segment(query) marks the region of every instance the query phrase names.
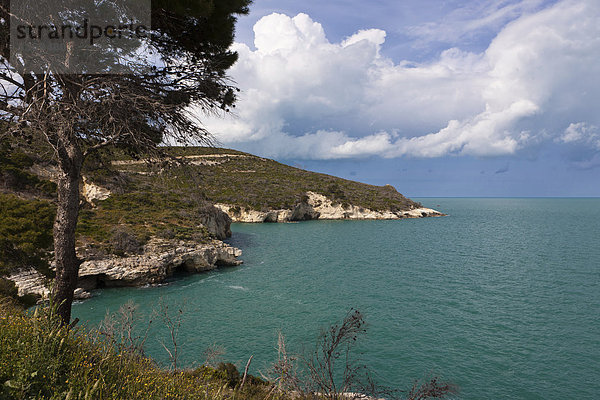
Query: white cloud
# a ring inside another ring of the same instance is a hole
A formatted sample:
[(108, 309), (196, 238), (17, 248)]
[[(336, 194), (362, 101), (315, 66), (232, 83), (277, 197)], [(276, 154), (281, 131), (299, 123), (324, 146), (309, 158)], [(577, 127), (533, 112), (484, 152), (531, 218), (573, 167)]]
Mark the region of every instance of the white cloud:
[(325, 34), (321, 25), (311, 20), (309, 16), (302, 13), (291, 19), (286, 15), (274, 13), (267, 17), (263, 18), (256, 23), (254, 27), (255, 39), (254, 43), (258, 51), (264, 54), (275, 53), (286, 53), (310, 48), (325, 42)]
[(600, 126), (600, 115), (596, 110), (600, 94), (600, 4), (594, 0), (566, 0), (542, 11), (522, 16), (502, 29), (484, 53), (476, 54), (451, 47), (430, 63), (393, 62), (379, 53), (386, 40), (386, 32), (376, 29), (362, 30), (338, 43), (330, 43), (321, 25), (304, 13), (291, 17), (281, 14), (273, 14), (262, 18), (254, 27), (256, 51), (243, 44), (234, 44), (241, 57), (230, 73), (242, 90), (235, 118), (206, 120), (206, 126), (221, 142), (275, 157), (326, 159), (370, 156), (397, 157), (402, 156), (437, 157), (449, 154), (487, 156), (512, 154), (541, 140), (561, 138), (563, 144), (572, 121), (588, 121), (586, 126)]
[(600, 150), (600, 131), (598, 127), (584, 122), (580, 122), (578, 123), (571, 123), (560, 137), (559, 140), (565, 143), (578, 143), (590, 146)]
[(392, 145), (392, 135), (385, 132), (382, 132), (357, 139), (350, 139), (343, 141), (345, 142), (332, 148), (331, 152), (332, 156), (341, 158), (367, 156), (375, 154), (385, 154)]
[(342, 47), (347, 47), (351, 45), (365, 41), (367, 45), (371, 44), (375, 44), (379, 47), (385, 42), (386, 32), (382, 30), (378, 29), (369, 29), (367, 30), (361, 30), (357, 33), (349, 37), (342, 42)]

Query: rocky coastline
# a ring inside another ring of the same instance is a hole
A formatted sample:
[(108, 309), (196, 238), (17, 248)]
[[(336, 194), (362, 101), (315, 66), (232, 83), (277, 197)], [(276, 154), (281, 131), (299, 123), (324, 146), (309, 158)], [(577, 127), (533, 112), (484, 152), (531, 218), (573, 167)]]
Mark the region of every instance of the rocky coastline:
[(343, 205), (335, 202), (321, 194), (308, 191), (304, 199), (290, 209), (268, 210), (264, 211), (247, 209), (227, 204), (219, 203), (214, 205), (227, 214), (233, 222), (252, 223), (275, 223), (314, 220), (392, 220), (408, 218), (419, 218), (445, 216), (441, 212), (428, 208), (416, 207), (405, 210), (393, 210), (378, 211), (353, 205)]
[[(78, 249), (78, 256), (81, 261), (78, 284), (75, 294), (75, 299), (85, 299), (91, 297), (91, 292), (97, 288), (118, 287), (130, 287), (161, 284), (176, 272), (198, 273), (213, 270), (222, 266), (236, 266), (241, 264), (241, 251), (220, 241), (231, 236), (230, 222), (257, 223), (279, 223), (314, 220), (393, 220), (410, 218), (436, 217), (446, 215), (438, 211), (423, 207), (414, 202), (405, 203), (401, 208), (393, 208), (385, 210), (374, 210), (345, 202), (335, 201), (325, 195), (311, 191), (306, 191), (293, 206), (287, 209), (270, 209), (256, 210), (233, 204), (218, 203), (213, 206), (209, 203), (197, 217), (198, 226), (206, 228), (212, 239), (204, 240), (200, 243), (189, 240), (183, 240), (152, 237), (144, 244), (142, 249), (134, 254), (111, 254), (95, 255), (84, 245)], [(49, 296), (51, 281), (35, 269), (28, 267), (6, 277), (15, 283), (19, 296), (33, 294), (43, 299)], [(113, 195), (110, 189), (96, 184), (84, 176), (81, 188), (82, 200), (94, 209), (102, 202)], [(46, 177), (52, 178), (51, 170), (46, 170)]]
[[(203, 244), (196, 244), (191, 242), (161, 239), (153, 238), (145, 245), (142, 253), (123, 257), (111, 256), (99, 259), (85, 260), (80, 267), (78, 285), (75, 294), (75, 299), (85, 299), (91, 297), (90, 291), (100, 288), (113, 287), (131, 287), (160, 284), (177, 272), (196, 273), (210, 271), (223, 266), (237, 266), (243, 263), (239, 258), (243, 251), (217, 240)], [(48, 297), (50, 281), (34, 269), (25, 269), (13, 274), (8, 277), (17, 287), (20, 296), (31, 294), (44, 298)]]

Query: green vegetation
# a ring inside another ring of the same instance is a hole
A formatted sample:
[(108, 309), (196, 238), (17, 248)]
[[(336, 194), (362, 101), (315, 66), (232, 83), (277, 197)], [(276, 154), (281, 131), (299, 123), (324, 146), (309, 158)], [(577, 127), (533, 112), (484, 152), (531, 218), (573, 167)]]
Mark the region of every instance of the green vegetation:
[(219, 148), (195, 147), (174, 147), (169, 149), (169, 155), (175, 158), (183, 158), (183, 163), (153, 162), (131, 158), (121, 151), (115, 150), (103, 154), (101, 158), (88, 160), (84, 168), (85, 175), (92, 181), (111, 190), (113, 194), (107, 200), (95, 202), (97, 207), (84, 209), (80, 213), (78, 227), (79, 244), (99, 247), (103, 252), (121, 255), (128, 252), (115, 245), (114, 229), (119, 226), (121, 235), (125, 230), (132, 242), (144, 243), (155, 236), (202, 242), (209, 240), (211, 236), (199, 223), (200, 216), (206, 214), (210, 203), (230, 203), (234, 209), (244, 208), (258, 210), (292, 208), (299, 202), (305, 200), (307, 190), (320, 193), (344, 206), (354, 205), (375, 210), (403, 210), (420, 205), (404, 197), (389, 185), (381, 187), (359, 183), (323, 174), (306, 171), (242, 152)]
[[(38, 307), (33, 313), (25, 313), (6, 302), (0, 302), (0, 399), (126, 399), (275, 400), (348, 400), (356, 398), (342, 395), (344, 390), (370, 394), (376, 398), (399, 398), (397, 391), (378, 387), (370, 380), (361, 383), (360, 377), (365, 367), (350, 358), (356, 338), (364, 331), (362, 316), (358, 311), (351, 312), (340, 325), (333, 325), (320, 336), (314, 354), (308, 358), (305, 366), (299, 365), (304, 357), (287, 354), (283, 336), (279, 335), (279, 359), (272, 365), (270, 382), (248, 374), (245, 379), (234, 364), (221, 362), (215, 367), (204, 365), (196, 369), (172, 370), (162, 369), (153, 361), (142, 354), (145, 337), (138, 337), (132, 329), (134, 306), (126, 306), (107, 321), (122, 320), (123, 324), (109, 324), (96, 330), (78, 326), (62, 326), (53, 306)], [(416, 382), (403, 398), (408, 400), (442, 398), (457, 392), (454, 385), (433, 378), (422, 382)], [(343, 376), (336, 373), (344, 370)]]
[(23, 151), (17, 148), (13, 149), (5, 140), (0, 143), (0, 189), (5, 191), (26, 192), (43, 197), (53, 197), (56, 192), (56, 184), (47, 180), (40, 179), (38, 176), (27, 170), (34, 165), (35, 159)]
[(25, 306), (30, 306), (36, 302), (35, 296), (27, 295), (19, 297), (14, 283), (4, 277), (24, 267), (33, 267), (47, 277), (52, 277), (54, 272), (50, 270), (47, 259), (52, 245), (52, 226), (54, 218), (55, 208), (53, 204), (48, 201), (40, 200), (22, 200), (15, 195), (0, 193), (0, 300), (4, 297), (15, 299)]
[(99, 331), (88, 331), (82, 328), (61, 327), (55, 313), (49, 308), (38, 308), (34, 314), (29, 316), (5, 304), (0, 306), (0, 398), (5, 399), (199, 399), (224, 399), (234, 396), (240, 399), (266, 398), (271, 388), (258, 378), (247, 379), (244, 389), (239, 389), (240, 375), (232, 364), (224, 364), (215, 369), (208, 367), (202, 367), (196, 370), (168, 371), (161, 369), (151, 360), (134, 351), (128, 351), (103, 338)]
[[(232, 150), (197, 147), (171, 148), (171, 154), (176, 157), (186, 157), (187, 165), (169, 168), (161, 173), (158, 166), (139, 162), (128, 165), (120, 164), (114, 166), (131, 180), (139, 184), (152, 187), (166, 180), (170, 182), (169, 190), (176, 192), (196, 191), (212, 202), (232, 204), (232, 206), (258, 210), (293, 208), (296, 203), (300, 201), (308, 190), (325, 195), (336, 203), (346, 206), (353, 205), (379, 211), (384, 210), (398, 211), (420, 206), (399, 193), (391, 186), (375, 186), (347, 180), (324, 174), (307, 171), (279, 163), (275, 161)], [(119, 157), (121, 163), (126, 159)]]
[(120, 254), (110, 249), (115, 247), (115, 228), (119, 228), (118, 232), (129, 232), (132, 238), (143, 244), (154, 236), (176, 238), (186, 240), (193, 240), (200, 243), (208, 241), (211, 234), (199, 223), (199, 219), (205, 206), (204, 202), (196, 200), (189, 195), (161, 191), (158, 187), (156, 192), (149, 188), (146, 190), (138, 190), (127, 193), (113, 195), (105, 201), (98, 202), (98, 207), (81, 210), (77, 230), (80, 244), (99, 244), (111, 253)]
[(51, 202), (42, 200), (24, 200), (14, 195), (0, 193), (0, 276), (8, 274), (24, 266), (30, 266), (34, 267), (47, 276), (52, 276), (45, 258), (52, 245), (52, 228), (55, 211), (55, 207)]

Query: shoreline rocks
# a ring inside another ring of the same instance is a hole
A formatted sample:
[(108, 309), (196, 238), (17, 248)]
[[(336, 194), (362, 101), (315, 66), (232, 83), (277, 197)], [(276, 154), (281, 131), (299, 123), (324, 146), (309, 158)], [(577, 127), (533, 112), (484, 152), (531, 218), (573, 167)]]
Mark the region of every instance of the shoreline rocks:
[[(176, 272), (197, 273), (213, 270), (221, 266), (236, 266), (243, 263), (238, 258), (243, 252), (218, 240), (203, 244), (172, 239), (152, 238), (144, 247), (142, 253), (123, 257), (113, 255), (97, 258), (83, 256), (83, 248), (79, 255), (83, 260), (80, 267), (78, 284), (74, 298), (80, 300), (91, 297), (90, 291), (98, 288), (111, 287), (131, 287), (160, 284)], [(390, 220), (409, 218), (418, 218), (444, 216), (444, 214), (430, 208), (415, 208), (393, 211), (377, 211), (353, 205), (335, 203), (324, 195), (310, 191), (291, 209), (280, 209), (263, 211), (249, 210), (226, 204), (207, 205), (201, 222), (219, 240), (231, 236), (230, 222), (262, 223), (269, 222), (276, 223), (313, 220)], [(16, 284), (19, 295), (34, 294), (44, 298), (48, 297), (50, 280), (33, 269), (24, 269), (7, 277)], [(111, 195), (96, 188), (89, 190), (92, 204), (100, 196)]]
[(341, 220), (345, 219), (354, 220), (391, 220), (409, 218), (437, 217), (446, 215), (438, 211), (425, 207), (394, 211), (390, 210), (382, 211), (377, 211), (353, 205), (345, 205), (335, 203), (324, 195), (308, 191), (305, 200), (295, 205), (293, 209), (280, 209), (264, 211), (250, 210), (227, 204), (219, 203), (214, 205), (229, 215), (233, 222), (253, 223), (276, 222), (287, 222), (311, 220)]
[[(95, 260), (85, 260), (80, 267), (78, 284), (75, 294), (75, 299), (85, 299), (91, 297), (90, 290), (107, 287), (132, 287), (158, 284), (163, 282), (176, 272), (198, 273), (213, 270), (221, 266), (239, 266), (243, 262), (237, 258), (241, 256), (242, 251), (217, 240), (205, 244), (154, 238), (145, 246), (142, 254), (123, 257), (112, 256)], [(34, 294), (44, 298), (48, 298), (50, 280), (33, 269), (26, 269), (10, 275), (8, 279), (15, 282), (20, 296), (27, 294)]]

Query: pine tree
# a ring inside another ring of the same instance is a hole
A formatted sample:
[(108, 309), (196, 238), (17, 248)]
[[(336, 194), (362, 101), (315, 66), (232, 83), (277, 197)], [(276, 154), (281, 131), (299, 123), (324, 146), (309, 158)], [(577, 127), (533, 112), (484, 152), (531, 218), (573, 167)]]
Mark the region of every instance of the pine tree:
[[(234, 38), (235, 16), (247, 13), (250, 0), (153, 0), (151, 4), (151, 26), (140, 56), (139, 41), (125, 41), (120, 51), (110, 46), (89, 46), (83, 49), (93, 63), (75, 66), (81, 69), (73, 74), (72, 48), (79, 50), (88, 44), (73, 40), (64, 42), (63, 58), (56, 62), (56, 54), (50, 54), (43, 48), (33, 57), (11, 58), (10, 24), (16, 21), (43, 20), (48, 26), (65, 25), (90, 13), (98, 16), (119, 18), (137, 10), (123, 8), (123, 2), (113, 1), (102, 2), (102, 9), (92, 0), (64, 1), (62, 12), (49, 12), (46, 7), (58, 7), (61, 1), (37, 2), (39, 7), (27, 9), (24, 16), (11, 15), (9, 0), (0, 0), (2, 28), (0, 32), (0, 118), (6, 122), (11, 140), (30, 144), (35, 137), (42, 137), (52, 148), (59, 171), (57, 211), (53, 232), (56, 275), (53, 294), (63, 323), (69, 323), (80, 263), (75, 252), (75, 233), (80, 203), (79, 190), (83, 165), (86, 158), (106, 147), (120, 148), (131, 154), (161, 156), (161, 143), (205, 143), (210, 137), (189, 111), (191, 107), (206, 112), (226, 112), (234, 105), (237, 91), (225, 73), (237, 61), (237, 54), (229, 50)], [(123, 64), (130, 64), (125, 72), (115, 70)], [(101, 70), (91, 72), (90, 65)]]

